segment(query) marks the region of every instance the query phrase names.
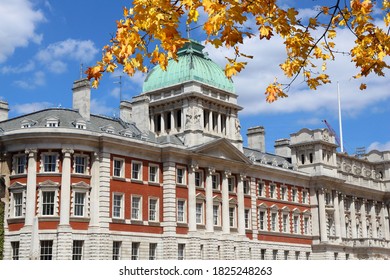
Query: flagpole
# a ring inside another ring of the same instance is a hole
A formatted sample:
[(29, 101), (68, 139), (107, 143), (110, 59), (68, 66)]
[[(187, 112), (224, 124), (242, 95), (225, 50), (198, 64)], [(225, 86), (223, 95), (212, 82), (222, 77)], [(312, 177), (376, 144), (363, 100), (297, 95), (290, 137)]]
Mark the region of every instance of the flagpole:
[(342, 127), (341, 110), (341, 102), (339, 86), (339, 82), (337, 82), (337, 88), (338, 106), (339, 123), (339, 127), (340, 133), (339, 131), (340, 137), (340, 148), (342, 154), (344, 152), (343, 139)]

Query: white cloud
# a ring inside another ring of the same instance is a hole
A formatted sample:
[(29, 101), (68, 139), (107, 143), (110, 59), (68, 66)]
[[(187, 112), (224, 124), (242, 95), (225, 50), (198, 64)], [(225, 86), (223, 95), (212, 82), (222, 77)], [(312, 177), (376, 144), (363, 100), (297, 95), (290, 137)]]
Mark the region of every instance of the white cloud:
[(14, 81), (14, 84), (19, 87), (23, 89), (35, 89), (35, 88), (40, 86), (45, 85), (46, 81), (45, 77), (45, 73), (42, 71), (36, 71), (32, 76), (25, 80), (18, 80)]
[(50, 71), (56, 73), (62, 73), (66, 71), (67, 67), (66, 60), (72, 60), (77, 61), (81, 63), (87, 63), (91, 61), (98, 52), (98, 50), (94, 44), (91, 40), (82, 40), (69, 39), (62, 41), (51, 44), (45, 49), (39, 51), (35, 58), (42, 63), (47, 66)]
[(112, 107), (107, 105), (105, 101), (96, 99), (92, 99), (91, 102), (90, 106), (91, 110), (91, 113), (96, 114), (105, 115), (109, 116), (113, 115), (114, 111)]
[(35, 10), (29, 0), (2, 0), (0, 3), (0, 57), (0, 63), (4, 62), (10, 55), (12, 55), (16, 48), (21, 47), (26, 47), (31, 42), (39, 44), (42, 39), (42, 35), (36, 32), (37, 25), (45, 20), (43, 13), (39, 10)]
[(375, 142), (371, 143), (369, 147), (368, 146), (368, 151), (374, 150), (383, 151), (390, 151), (390, 141), (389, 141), (385, 143)]
[(31, 103), (15, 104), (10, 108), (15, 114), (20, 115), (28, 114), (37, 111), (41, 110), (52, 107), (54, 105), (48, 102), (33, 102)]
[(1, 68), (0, 69), (0, 73), (3, 74), (17, 74), (30, 72), (34, 70), (35, 68), (35, 62), (31, 60), (30, 59), (27, 63), (16, 66), (5, 66)]

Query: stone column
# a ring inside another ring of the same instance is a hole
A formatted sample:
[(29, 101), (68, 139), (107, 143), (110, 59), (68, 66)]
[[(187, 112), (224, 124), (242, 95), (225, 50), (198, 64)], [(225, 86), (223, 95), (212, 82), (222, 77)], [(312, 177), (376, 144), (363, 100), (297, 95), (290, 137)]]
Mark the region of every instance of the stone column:
[(229, 209), (229, 197), (228, 182), (228, 178), (231, 174), (230, 170), (226, 170), (226, 171), (222, 173), (222, 230), (224, 234), (229, 234), (230, 232), (230, 228)]
[(389, 214), (387, 201), (384, 206), (384, 227), (385, 235), (385, 239), (388, 240), (390, 239), (390, 234), (389, 230), (390, 232), (389, 223)]
[(189, 167), (188, 182), (188, 221), (189, 231), (191, 232), (195, 232), (197, 228), (196, 223), (196, 197), (195, 176), (195, 172), (198, 168), (199, 167), (195, 164), (191, 164)]
[(341, 234), (340, 217), (339, 201), (338, 197), (339, 195), (338, 191), (334, 191), (334, 205), (335, 213), (334, 211), (335, 229), (335, 233), (339, 241), (341, 240)]
[(150, 118), (150, 124), (151, 130), (152, 132), (156, 132), (155, 129), (155, 115), (151, 115)]
[(345, 216), (345, 210), (344, 199), (345, 195), (341, 193), (339, 203), (340, 216), (341, 228), (340, 226), (341, 232), (341, 236), (342, 238), (346, 238), (346, 230), (345, 223), (346, 225)]
[(175, 117), (175, 113), (172, 109), (170, 116), (171, 118), (170, 122), (171, 120), (171, 134), (175, 132), (176, 132), (176, 128)]
[(244, 198), (243, 183), (243, 179), (246, 177), (243, 175), (239, 175), (238, 178), (237, 190), (238, 210), (238, 234), (241, 235), (245, 235), (245, 211)]
[(161, 133), (164, 134), (166, 133), (165, 128), (165, 114), (163, 111), (160, 115), (161, 121)]
[(378, 236), (376, 225), (376, 214), (375, 207), (377, 202), (375, 201), (373, 201), (370, 213), (371, 215), (372, 232), (372, 236), (373, 238), (377, 238)]
[(366, 215), (366, 210), (365, 206), (367, 202), (366, 199), (362, 199), (362, 203), (360, 209), (362, 225), (362, 236), (363, 238), (367, 238), (368, 236), (367, 230)]
[(328, 240), (327, 235), (326, 222), (327, 224), (326, 218), (325, 207), (324, 190), (323, 188), (319, 188), (318, 191), (318, 208), (319, 212), (320, 232), (320, 236), (321, 242), (327, 242)]
[(70, 207), (71, 189), (71, 155), (74, 151), (71, 149), (66, 148), (62, 150), (63, 155), (62, 168), (61, 183), (60, 206), (60, 226), (69, 226)]
[(211, 110), (209, 112), (209, 131), (214, 131), (213, 118), (213, 114)]
[(387, 233), (388, 231), (386, 229), (386, 218), (385, 211), (386, 207), (384, 202), (381, 202), (381, 207), (380, 216), (382, 227), (383, 234), (382, 237), (383, 238), (387, 239)]
[(212, 174), (215, 173), (215, 169), (213, 167), (209, 167), (207, 171), (205, 191), (206, 195), (206, 232), (214, 232), (213, 213), (213, 200), (212, 179)]
[(27, 179), (26, 202), (26, 211), (25, 226), (32, 226), (33, 222), (36, 212), (36, 197), (37, 189), (36, 191), (37, 169), (37, 149), (26, 149), (26, 153), (28, 156), (28, 164)]
[(221, 115), (222, 114), (218, 113), (217, 118), (217, 133), (221, 133), (222, 132), (221, 119)]
[(60, 201), (60, 222), (58, 228), (58, 235), (57, 254), (59, 260), (72, 260), (72, 230), (70, 226), (70, 205), (71, 189), (70, 184), (71, 180), (71, 154), (73, 154), (73, 150), (68, 148), (62, 149), (63, 156), (62, 167)]
[(355, 203), (356, 197), (352, 197), (351, 202), (351, 207), (350, 211), (351, 217), (351, 224), (352, 238), (357, 238), (358, 236), (358, 234), (356, 230), (356, 216)]
[(312, 229), (312, 235), (315, 242), (317, 242), (320, 234), (319, 231), (320, 227), (319, 216), (318, 201), (317, 190), (313, 187), (312, 187), (309, 189), (310, 193), (310, 199), (312, 218), (311, 217)]

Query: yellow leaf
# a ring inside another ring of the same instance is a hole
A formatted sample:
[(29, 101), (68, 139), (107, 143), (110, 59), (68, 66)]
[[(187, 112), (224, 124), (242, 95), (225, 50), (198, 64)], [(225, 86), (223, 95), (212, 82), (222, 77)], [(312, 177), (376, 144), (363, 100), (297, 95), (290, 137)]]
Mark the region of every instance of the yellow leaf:
[(365, 90), (367, 87), (367, 85), (363, 83), (362, 83), (359, 88), (361, 90)]

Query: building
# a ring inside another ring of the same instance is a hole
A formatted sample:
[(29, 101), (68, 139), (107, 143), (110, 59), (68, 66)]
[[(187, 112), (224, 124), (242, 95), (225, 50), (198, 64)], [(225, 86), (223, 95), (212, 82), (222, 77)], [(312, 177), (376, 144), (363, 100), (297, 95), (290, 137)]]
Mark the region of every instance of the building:
[(247, 130), (248, 147), (243, 147), (238, 114), (240, 110), (232, 82), (226, 78), (223, 72), (204, 52), (201, 44), (191, 41), (180, 50), (178, 62), (170, 61), (166, 73), (156, 66), (148, 75), (141, 94), (120, 104), (120, 119), (90, 114), (90, 84), (84, 78), (73, 83), (73, 109), (57, 108), (47, 109), (8, 120), (8, 104), (0, 103), (0, 141), (2, 181), (5, 186), (4, 259), (302, 259), (386, 259), (390, 257), (389, 207), (390, 181), (390, 152), (373, 151), (361, 158), (336, 152), (335, 137), (325, 129), (310, 130), (304, 129), (276, 142), (274, 155), (265, 151), (265, 129), (261, 125)]

